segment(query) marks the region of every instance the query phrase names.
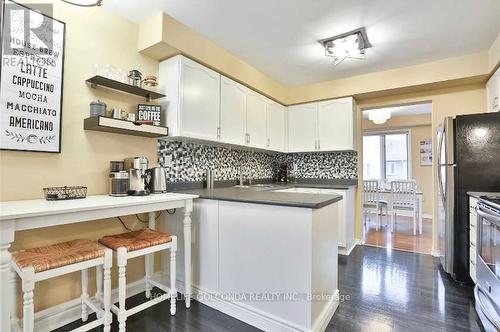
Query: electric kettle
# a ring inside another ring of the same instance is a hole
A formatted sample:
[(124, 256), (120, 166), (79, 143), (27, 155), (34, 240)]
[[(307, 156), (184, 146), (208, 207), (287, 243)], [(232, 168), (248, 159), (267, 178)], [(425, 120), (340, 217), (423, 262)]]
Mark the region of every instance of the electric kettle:
[(167, 179), (166, 168), (159, 166), (148, 169), (147, 172), (148, 176), (146, 178), (148, 182), (148, 188), (151, 193), (163, 193), (167, 192)]

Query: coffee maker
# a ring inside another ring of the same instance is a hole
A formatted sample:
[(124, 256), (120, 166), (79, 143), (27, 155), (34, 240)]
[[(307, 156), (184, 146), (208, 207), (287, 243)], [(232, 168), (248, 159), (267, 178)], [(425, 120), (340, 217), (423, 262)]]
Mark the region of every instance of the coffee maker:
[(129, 186), (128, 195), (137, 196), (142, 196), (149, 195), (150, 191), (146, 189), (147, 175), (146, 171), (148, 167), (148, 158), (144, 157), (125, 158), (125, 169), (129, 174)]

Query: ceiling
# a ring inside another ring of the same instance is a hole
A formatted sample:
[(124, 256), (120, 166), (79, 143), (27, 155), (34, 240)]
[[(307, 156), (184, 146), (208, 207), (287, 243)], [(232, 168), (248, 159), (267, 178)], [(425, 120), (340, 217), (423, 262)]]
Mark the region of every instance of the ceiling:
[[(104, 0), (103, 6), (138, 23), (161, 10), (212, 40), (217, 44), (284, 85), (291, 86), (307, 84), (400, 67), (483, 51), (489, 48), (500, 31), (500, 0), (363, 0), (350, 1), (342, 0), (130, 0)], [(367, 60), (347, 60), (337, 66), (333, 66), (333, 59), (324, 56), (324, 50), (317, 40), (340, 34), (364, 26), (373, 47), (367, 50)]]
[[(422, 103), (420, 104), (405, 105), (392, 107), (383, 108), (379, 108), (380, 110), (389, 108), (391, 111), (391, 117), (408, 116), (413, 115), (432, 114), (432, 103)], [(368, 110), (363, 110), (363, 118), (368, 119)]]

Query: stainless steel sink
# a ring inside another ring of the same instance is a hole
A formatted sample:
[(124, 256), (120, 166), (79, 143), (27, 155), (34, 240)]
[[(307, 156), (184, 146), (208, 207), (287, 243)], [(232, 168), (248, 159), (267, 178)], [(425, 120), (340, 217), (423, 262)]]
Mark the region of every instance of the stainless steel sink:
[(280, 188), (280, 186), (279, 185), (271, 184), (254, 184), (252, 185), (236, 185), (235, 188), (242, 188), (254, 190), (261, 190), (263, 191), (268, 190), (272, 190)]

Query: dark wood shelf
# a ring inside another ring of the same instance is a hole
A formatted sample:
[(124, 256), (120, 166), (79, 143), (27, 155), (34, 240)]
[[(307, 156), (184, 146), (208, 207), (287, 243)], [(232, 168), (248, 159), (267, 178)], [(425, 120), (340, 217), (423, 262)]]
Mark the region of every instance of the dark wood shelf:
[(95, 116), (84, 119), (84, 129), (87, 130), (124, 134), (137, 136), (157, 138), (168, 136), (169, 131), (167, 127), (142, 124), (135, 124), (134, 122), (102, 116)]
[(92, 87), (101, 86), (127, 93), (143, 97), (149, 101), (155, 99), (165, 97), (165, 95), (149, 90), (139, 87), (128, 84), (115, 80), (107, 78), (102, 76), (96, 75), (86, 80)]

